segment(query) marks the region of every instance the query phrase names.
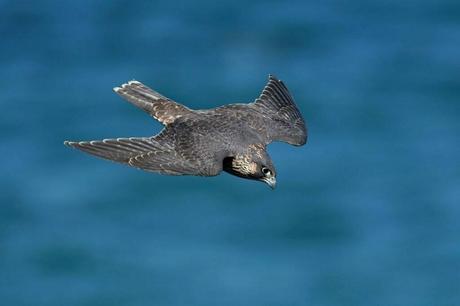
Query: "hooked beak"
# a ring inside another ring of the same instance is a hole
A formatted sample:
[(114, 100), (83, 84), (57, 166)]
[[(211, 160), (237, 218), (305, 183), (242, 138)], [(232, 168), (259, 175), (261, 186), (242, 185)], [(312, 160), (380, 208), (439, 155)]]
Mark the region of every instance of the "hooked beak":
[(275, 189), (276, 185), (276, 178), (273, 176), (269, 177), (263, 178), (263, 180), (265, 183), (271, 187), (271, 189)]

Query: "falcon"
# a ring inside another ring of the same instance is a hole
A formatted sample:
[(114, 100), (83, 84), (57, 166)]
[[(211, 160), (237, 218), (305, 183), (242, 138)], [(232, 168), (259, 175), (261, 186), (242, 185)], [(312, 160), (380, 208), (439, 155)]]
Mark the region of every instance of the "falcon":
[(307, 129), (303, 118), (286, 86), (273, 75), (269, 75), (269, 80), (259, 97), (252, 103), (237, 103), (204, 110), (193, 110), (164, 96), (141, 83), (134, 80), (113, 89), (119, 96), (143, 110), (164, 125), (163, 131), (151, 137), (134, 137), (75, 142), (66, 140), (64, 144), (101, 158), (125, 164), (136, 168), (161, 174), (175, 175), (215, 176), (223, 171), (242, 178), (261, 181), (267, 184), (273, 189), (276, 185), (276, 171), (272, 161), (266, 150), (267, 145), (274, 141), (282, 141), (295, 146), (305, 145), (307, 138)]

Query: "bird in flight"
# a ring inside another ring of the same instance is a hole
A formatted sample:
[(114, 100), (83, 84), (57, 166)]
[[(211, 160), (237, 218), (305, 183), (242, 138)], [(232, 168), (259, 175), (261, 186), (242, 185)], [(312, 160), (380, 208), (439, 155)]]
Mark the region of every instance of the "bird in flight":
[(297, 146), (305, 145), (307, 138), (307, 129), (303, 118), (286, 86), (274, 76), (270, 74), (268, 82), (260, 95), (254, 102), (246, 104), (242, 103), (230, 104), (207, 110), (193, 110), (162, 95), (139, 82), (134, 80), (113, 89), (118, 95), (146, 112), (164, 125), (163, 131), (151, 137), (134, 137), (75, 142), (66, 140), (64, 144), (101, 158), (121, 163), (147, 171), (170, 175), (216, 176), (222, 171), (243, 178), (261, 181), (274, 188), (276, 184), (276, 171), (265, 147), (273, 141), (282, 141)]

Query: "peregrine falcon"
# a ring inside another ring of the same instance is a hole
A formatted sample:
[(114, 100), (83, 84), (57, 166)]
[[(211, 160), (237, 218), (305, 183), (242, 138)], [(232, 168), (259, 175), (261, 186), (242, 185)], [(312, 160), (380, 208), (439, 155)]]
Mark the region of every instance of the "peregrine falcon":
[(273, 141), (282, 141), (297, 146), (305, 145), (307, 138), (307, 129), (303, 118), (286, 86), (271, 74), (267, 84), (258, 98), (252, 103), (236, 103), (205, 110), (193, 110), (166, 97), (139, 82), (134, 80), (113, 89), (118, 95), (146, 112), (164, 125), (163, 131), (151, 137), (136, 137), (74, 142), (65, 140), (64, 144), (101, 158), (121, 163), (147, 171), (170, 175), (216, 176), (222, 171), (243, 178), (261, 181), (274, 188), (276, 184), (276, 171), (265, 147)]

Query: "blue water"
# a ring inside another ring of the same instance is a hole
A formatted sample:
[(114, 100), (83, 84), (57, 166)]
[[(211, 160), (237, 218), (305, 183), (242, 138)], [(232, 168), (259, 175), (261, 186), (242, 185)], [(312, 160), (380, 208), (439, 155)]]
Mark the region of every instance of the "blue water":
[[(214, 1), (179, 3), (172, 1), (84, 1), (0, 1), (0, 133), (1, 137), (0, 220), (0, 305), (9, 305), (354, 305), (460, 305), (460, 138), (460, 4), (457, 0), (421, 1)], [(212, 178), (170, 177), (151, 174), (87, 156), (62, 145), (63, 139), (86, 140), (116, 137), (153, 135), (162, 126), (115, 95), (110, 88), (132, 79), (140, 80), (166, 95), (193, 108), (208, 108), (232, 102), (250, 102), (259, 94), (271, 72), (286, 82), (309, 124), (309, 143), (299, 148), (276, 142), (269, 149), (278, 171), (278, 187), (274, 192), (261, 183), (242, 180), (226, 174)]]

